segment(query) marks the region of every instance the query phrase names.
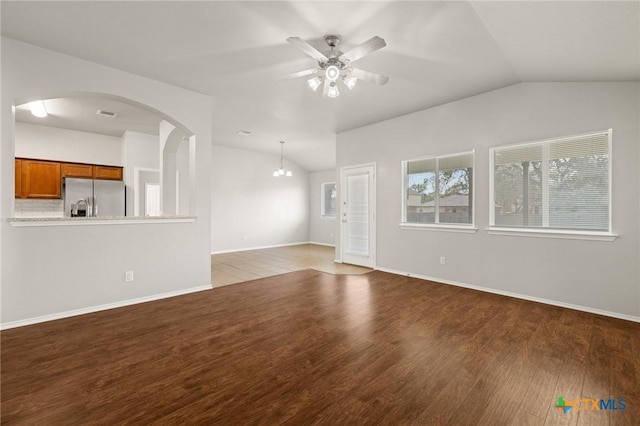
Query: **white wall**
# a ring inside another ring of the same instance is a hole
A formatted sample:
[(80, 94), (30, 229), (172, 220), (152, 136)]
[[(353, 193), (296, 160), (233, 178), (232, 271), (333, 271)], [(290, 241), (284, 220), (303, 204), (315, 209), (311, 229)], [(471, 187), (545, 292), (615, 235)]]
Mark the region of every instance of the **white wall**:
[(22, 122), (15, 122), (15, 156), (18, 157), (104, 165), (123, 166), (121, 154), (122, 148), (121, 138), (112, 136), (80, 131), (62, 129)]
[(328, 170), (326, 171), (310, 173), (309, 176), (310, 187), (309, 185), (310, 203), (310, 241), (316, 243), (328, 245), (335, 245), (335, 236), (338, 235), (338, 228), (337, 227), (338, 219), (323, 219), (321, 216), (321, 196), (322, 198), (321, 187), (322, 183), (337, 182), (336, 170)]
[[(640, 138), (638, 122), (640, 100), (638, 83), (524, 83), (339, 134), (337, 138), (337, 167), (370, 162), (377, 162), (377, 263), (378, 267), (564, 303), (630, 316), (640, 317), (640, 279), (639, 178)], [(488, 235), (485, 229), (489, 224), (489, 147), (613, 128), (613, 229), (620, 237), (613, 242)], [(401, 161), (422, 156), (454, 153), (476, 149), (476, 224), (479, 229), (475, 234), (400, 229), (401, 213)], [(439, 265), (439, 256), (446, 256), (446, 265)]]
[(177, 184), (178, 202), (176, 207), (178, 214), (188, 214), (190, 202), (189, 197), (189, 141), (185, 139), (180, 144), (176, 153), (176, 169), (179, 181)]
[[(191, 223), (74, 226), (16, 228), (4, 220), (0, 223), (1, 241), (1, 316), (3, 324), (97, 306), (168, 293), (189, 291), (210, 286), (210, 189), (212, 110), (211, 97), (2, 37), (1, 61), (2, 73), (0, 175), (0, 211), (3, 220), (10, 216), (14, 189), (14, 122), (12, 107), (38, 98), (50, 96), (60, 97), (80, 92), (101, 93), (129, 99), (152, 108), (161, 116), (174, 119), (195, 134), (198, 151), (196, 169), (198, 181), (195, 209), (197, 220)], [(135, 271), (135, 282), (124, 284), (124, 273), (127, 269)]]
[(260, 247), (309, 242), (309, 174), (302, 168), (286, 160), (285, 150), (285, 168), (293, 171), (293, 177), (273, 177), (272, 174), (279, 164), (279, 156), (213, 145), (212, 179), (212, 220), (211, 247), (213, 252), (229, 251)]
[[(135, 197), (134, 186), (135, 172), (136, 168), (159, 170), (160, 164), (160, 157), (159, 136), (130, 131), (126, 131), (122, 137), (122, 146), (124, 170), (124, 177), (126, 188), (126, 216), (134, 216), (134, 205)], [(143, 191), (144, 187), (139, 189)], [(141, 205), (140, 211), (143, 210)]]

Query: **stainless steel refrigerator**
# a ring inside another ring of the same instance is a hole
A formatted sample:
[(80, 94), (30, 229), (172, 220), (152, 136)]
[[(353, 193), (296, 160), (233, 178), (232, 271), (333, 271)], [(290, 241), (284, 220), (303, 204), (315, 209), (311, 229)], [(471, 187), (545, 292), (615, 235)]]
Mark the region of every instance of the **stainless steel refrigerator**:
[(80, 217), (84, 216), (88, 217), (105, 216), (125, 216), (125, 186), (123, 181), (91, 179), (71, 178), (64, 178), (62, 190), (64, 202), (64, 214), (68, 217)]

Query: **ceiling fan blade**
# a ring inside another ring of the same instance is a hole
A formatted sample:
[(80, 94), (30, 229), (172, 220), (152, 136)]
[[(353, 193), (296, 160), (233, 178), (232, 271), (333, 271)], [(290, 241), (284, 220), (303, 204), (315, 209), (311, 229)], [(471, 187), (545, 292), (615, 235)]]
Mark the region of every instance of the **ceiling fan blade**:
[(389, 77), (384, 75), (367, 71), (360, 69), (352, 68), (350, 75), (356, 77), (357, 79), (377, 84), (382, 85), (386, 84), (389, 80)]
[(345, 65), (386, 46), (385, 40), (377, 36), (375, 36), (370, 39), (364, 42), (345, 53), (341, 55), (338, 59)]
[(313, 68), (309, 69), (293, 73), (285, 75), (279, 78), (280, 80), (291, 79), (306, 76), (312, 74), (314, 74), (318, 72), (318, 68)]
[(330, 86), (330, 83), (328, 79), (324, 79), (323, 90), (323, 98), (327, 98)]
[(303, 52), (314, 59), (320, 62), (325, 62), (329, 59), (322, 53), (305, 41), (298, 37), (289, 37), (286, 41), (292, 44), (298, 48)]

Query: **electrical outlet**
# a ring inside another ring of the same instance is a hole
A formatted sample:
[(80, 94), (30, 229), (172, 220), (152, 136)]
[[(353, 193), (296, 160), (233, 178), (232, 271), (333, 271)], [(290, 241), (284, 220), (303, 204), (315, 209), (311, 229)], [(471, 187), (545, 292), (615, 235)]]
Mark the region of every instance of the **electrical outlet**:
[(445, 257), (443, 256), (441, 257), (440, 258), (440, 263), (441, 265), (445, 265), (446, 261)]
[(125, 274), (125, 282), (133, 282), (134, 280), (134, 271), (126, 271)]

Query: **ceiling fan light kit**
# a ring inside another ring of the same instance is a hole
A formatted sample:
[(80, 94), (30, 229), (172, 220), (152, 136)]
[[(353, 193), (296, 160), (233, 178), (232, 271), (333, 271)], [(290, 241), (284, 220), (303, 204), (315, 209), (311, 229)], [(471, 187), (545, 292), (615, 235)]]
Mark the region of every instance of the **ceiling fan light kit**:
[(344, 84), (351, 90), (354, 88), (357, 82), (357, 78), (353, 76), (347, 75), (349, 76), (344, 76), (343, 79)]
[(335, 82), (331, 82), (329, 85), (327, 96), (331, 98), (334, 98), (339, 96), (339, 91), (336, 83)]
[(316, 91), (322, 84), (323, 80), (321, 77), (317, 76), (308, 80), (308, 84), (310, 88), (314, 91)]
[(337, 35), (326, 35), (325, 40), (331, 50), (321, 52), (300, 38), (296, 37), (290, 37), (286, 40), (318, 62), (318, 68), (313, 68), (291, 74), (283, 78), (295, 78), (312, 74), (316, 74), (323, 71), (323, 76), (315, 76), (306, 81), (314, 92), (324, 83), (323, 97), (336, 98), (340, 93), (337, 83), (340, 79), (350, 91), (354, 88), (359, 79), (381, 85), (387, 84), (389, 78), (383, 75), (351, 67), (349, 64), (369, 54), (386, 46), (386, 42), (382, 38), (375, 36), (345, 53), (336, 48), (341, 40)]
[(337, 80), (337, 79), (340, 75), (340, 71), (337, 66), (333, 65), (329, 65), (325, 70), (325, 75), (328, 80), (333, 82)]

